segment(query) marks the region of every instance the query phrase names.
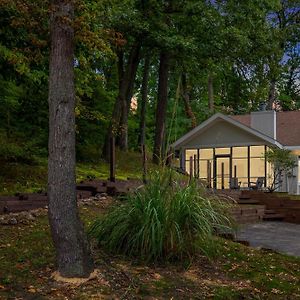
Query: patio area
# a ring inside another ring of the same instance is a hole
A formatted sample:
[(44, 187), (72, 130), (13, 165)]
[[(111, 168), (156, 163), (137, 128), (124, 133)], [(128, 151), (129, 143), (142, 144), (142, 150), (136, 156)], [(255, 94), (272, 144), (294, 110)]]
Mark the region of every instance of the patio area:
[(257, 248), (271, 249), (271, 250), (285, 254), (296, 256), (300, 257), (300, 224), (295, 224), (284, 222), (260, 222), (258, 223), (243, 225), (236, 235), (236, 240), (249, 242), (250, 246)]

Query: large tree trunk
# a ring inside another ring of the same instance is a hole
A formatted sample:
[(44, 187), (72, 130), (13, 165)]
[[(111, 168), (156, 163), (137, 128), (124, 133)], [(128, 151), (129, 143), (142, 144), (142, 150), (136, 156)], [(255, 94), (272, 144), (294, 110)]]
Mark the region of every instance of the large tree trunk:
[(146, 109), (148, 93), (148, 81), (149, 77), (150, 61), (150, 57), (148, 54), (145, 59), (143, 72), (143, 76), (141, 90), (141, 104), (140, 117), (139, 132), (138, 143), (140, 146), (145, 145), (145, 141), (146, 121)]
[(74, 68), (74, 47), (73, 43), (74, 35), (74, 31), (72, 25), (74, 10), (72, 2), (65, 0), (52, 0), (53, 8), (51, 15), (51, 43), (49, 89), (49, 151), (48, 176), (49, 220), (56, 253), (58, 270), (61, 276), (66, 277), (88, 277), (93, 269), (93, 262), (91, 257), (89, 245), (81, 222), (78, 213), (76, 196), (75, 167), (75, 115)]
[(163, 157), (163, 148), (165, 133), (165, 123), (167, 107), (168, 93), (168, 80), (169, 64), (170, 58), (169, 53), (162, 51), (160, 55), (159, 77), (158, 88), (158, 99), (156, 113), (156, 124), (154, 141), (153, 160), (154, 163), (159, 164)]
[(275, 103), (276, 97), (276, 81), (273, 77), (270, 81), (269, 93), (268, 98), (268, 103), (267, 108), (270, 110), (274, 109), (273, 108), (273, 104)]
[(213, 77), (211, 73), (209, 73), (208, 78), (208, 102), (209, 102), (208, 104), (210, 112), (213, 112), (214, 110), (214, 99), (213, 82)]
[(182, 97), (184, 101), (185, 112), (187, 116), (191, 121), (191, 128), (195, 128), (197, 123), (195, 115), (193, 111), (192, 110), (190, 103), (190, 96), (187, 81), (187, 77), (185, 73), (183, 73), (182, 76)]
[(121, 150), (126, 151), (128, 150), (128, 119), (130, 108), (131, 101), (133, 94), (134, 84), (137, 70), (140, 59), (140, 50), (141, 44), (137, 44), (132, 47), (128, 61), (126, 72), (124, 75), (124, 90), (122, 90), (121, 101), (121, 113), (119, 126), (120, 130), (120, 135), (117, 141), (117, 145), (119, 146)]

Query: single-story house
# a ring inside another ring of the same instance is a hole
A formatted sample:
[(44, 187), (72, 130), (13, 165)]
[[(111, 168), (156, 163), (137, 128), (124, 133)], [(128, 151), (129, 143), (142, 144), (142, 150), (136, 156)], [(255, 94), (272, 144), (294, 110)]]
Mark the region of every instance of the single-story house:
[(296, 167), (282, 179), (282, 183), (280, 187), (280, 191), (288, 192), (294, 194), (300, 194), (300, 111), (277, 112), (272, 110), (268, 111), (256, 111), (246, 115), (226, 115), (217, 113), (183, 136), (174, 143), (172, 145), (180, 164), (180, 167), (188, 173), (193, 172), (193, 175), (208, 182), (210, 186), (217, 189), (230, 188), (232, 178), (238, 178), (240, 188), (247, 188), (259, 178), (264, 178), (264, 187), (268, 187), (271, 183), (273, 172), (272, 166), (265, 160), (265, 152), (271, 147), (277, 147), (286, 149), (290, 149), (295, 156), (295, 163)]

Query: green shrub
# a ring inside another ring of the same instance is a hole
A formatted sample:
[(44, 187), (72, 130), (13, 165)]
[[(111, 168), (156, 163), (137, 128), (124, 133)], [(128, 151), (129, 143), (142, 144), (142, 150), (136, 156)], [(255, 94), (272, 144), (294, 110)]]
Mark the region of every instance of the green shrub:
[(138, 190), (133, 194), (128, 196), (128, 201), (112, 209), (108, 214), (94, 222), (89, 231), (90, 235), (98, 240), (99, 244), (111, 252), (135, 256), (148, 260), (173, 259), (179, 259), (187, 256), (191, 257), (197, 250), (209, 251), (206, 245), (213, 245), (214, 234), (217, 229), (222, 230), (231, 228), (231, 223), (228, 214), (228, 205), (217, 199), (213, 199), (207, 196), (204, 191), (194, 181), (190, 185), (180, 184), (180, 180), (174, 180), (175, 174), (169, 170), (164, 171), (156, 171), (152, 173), (148, 183), (145, 187)]

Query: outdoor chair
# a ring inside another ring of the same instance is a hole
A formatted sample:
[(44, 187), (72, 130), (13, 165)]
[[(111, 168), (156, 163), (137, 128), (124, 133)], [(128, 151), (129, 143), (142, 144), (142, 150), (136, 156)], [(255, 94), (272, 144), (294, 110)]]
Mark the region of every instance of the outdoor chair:
[(230, 184), (230, 189), (240, 189), (241, 182), (239, 182), (237, 177), (232, 177), (231, 179), (230, 177), (229, 186)]
[(256, 181), (257, 182), (250, 182), (249, 189), (254, 190), (261, 190), (263, 186), (265, 179), (264, 177), (258, 177)]

